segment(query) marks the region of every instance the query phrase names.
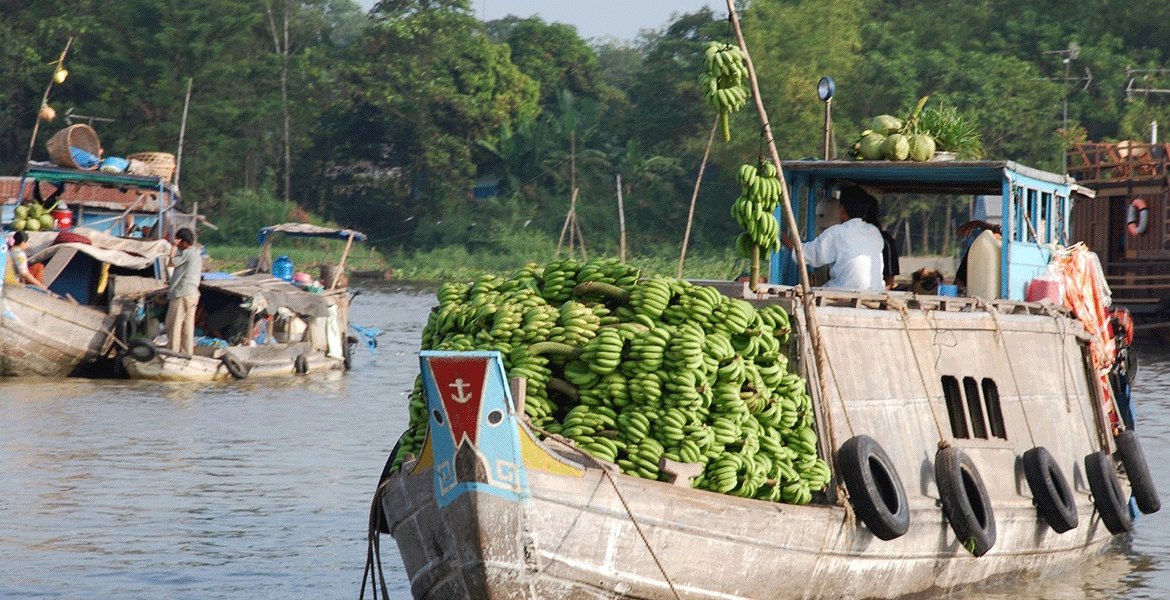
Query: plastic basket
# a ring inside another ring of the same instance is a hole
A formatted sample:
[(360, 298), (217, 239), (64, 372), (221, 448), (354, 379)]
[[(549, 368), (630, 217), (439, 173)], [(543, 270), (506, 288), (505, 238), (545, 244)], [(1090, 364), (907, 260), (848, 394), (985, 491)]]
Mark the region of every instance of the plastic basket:
[(46, 142), (46, 147), (53, 163), (59, 166), (76, 169), (82, 168), (73, 160), (70, 148), (78, 148), (96, 156), (100, 156), (102, 151), (98, 134), (87, 124), (75, 124), (59, 131)]
[(161, 152), (144, 152), (132, 154), (125, 157), (131, 161), (138, 161), (146, 165), (149, 170), (151, 175), (159, 177), (166, 181), (170, 181), (174, 173), (176, 166), (176, 160), (173, 154)]

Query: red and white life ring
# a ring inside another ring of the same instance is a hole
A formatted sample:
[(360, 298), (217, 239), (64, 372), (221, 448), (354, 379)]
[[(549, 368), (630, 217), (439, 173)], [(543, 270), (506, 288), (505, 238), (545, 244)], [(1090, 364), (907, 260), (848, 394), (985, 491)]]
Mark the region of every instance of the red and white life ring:
[(1130, 234), (1136, 236), (1144, 234), (1148, 228), (1149, 220), (1149, 211), (1147, 203), (1141, 199), (1134, 199), (1129, 206), (1127, 212), (1127, 229)]

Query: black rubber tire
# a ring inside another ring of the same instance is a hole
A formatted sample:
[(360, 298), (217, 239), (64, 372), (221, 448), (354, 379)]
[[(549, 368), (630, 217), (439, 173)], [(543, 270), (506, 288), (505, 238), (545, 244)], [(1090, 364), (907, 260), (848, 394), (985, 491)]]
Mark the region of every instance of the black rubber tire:
[(357, 339), (352, 336), (346, 336), (343, 342), (342, 350), (343, 352), (343, 363), (345, 370), (350, 370), (352, 367), (353, 346), (357, 344)]
[(304, 354), (298, 354), (294, 360), (294, 369), (295, 373), (300, 374), (307, 374), (309, 369), (307, 359)]
[(1108, 531), (1115, 535), (1131, 531), (1133, 527), (1132, 517), (1112, 459), (1102, 450), (1086, 456), (1084, 460), (1086, 474), (1096, 509)]
[(114, 323), (113, 331), (115, 339), (120, 343), (119, 348), (128, 347), (130, 336), (131, 318), (129, 314), (123, 313), (117, 316)]
[(148, 362), (154, 359), (157, 354), (155, 346), (148, 340), (142, 338), (138, 338), (129, 342), (127, 353), (138, 362)]
[(1031, 490), (1035, 504), (1040, 515), (1056, 533), (1062, 533), (1074, 529), (1079, 524), (1075, 500), (1068, 482), (1059, 466), (1048, 451), (1043, 447), (1034, 447), (1024, 453), (1022, 458), (1024, 474)]
[(221, 358), (221, 362), (232, 376), (237, 379), (244, 379), (248, 376), (249, 369), (240, 359), (229, 353), (224, 353)]
[(960, 543), (976, 557), (982, 556), (994, 546), (996, 539), (996, 524), (988, 493), (975, 464), (960, 448), (948, 447), (938, 450), (935, 460), (935, 475), (944, 513)]
[(1139, 510), (1144, 514), (1151, 514), (1160, 510), (1160, 499), (1146, 461), (1139, 439), (1133, 430), (1121, 431), (1115, 439), (1118, 449), (1118, 454), (1130, 484), (1132, 495)]
[(844, 442), (837, 455), (837, 468), (844, 482), (855, 512), (872, 534), (883, 540), (892, 540), (906, 533), (909, 526), (909, 511), (907, 497), (899, 476), (892, 462), (880, 444), (867, 435), (857, 435)]

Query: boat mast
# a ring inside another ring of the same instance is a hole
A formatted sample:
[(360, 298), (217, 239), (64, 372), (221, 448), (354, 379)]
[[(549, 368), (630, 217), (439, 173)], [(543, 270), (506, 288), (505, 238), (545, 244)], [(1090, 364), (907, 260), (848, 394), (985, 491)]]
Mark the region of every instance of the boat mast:
[[(752, 90), (752, 97), (756, 107), (771, 156), (777, 168), (777, 176), (781, 184), (781, 200), (786, 226), (793, 232), (799, 232), (791, 205), (789, 193), (777, 148), (771, 131), (769, 119), (761, 97), (758, 81), (751, 56), (748, 50), (734, 5), (734, 0), (726, 0), (730, 20), (733, 26), (739, 46), (744, 54)], [(799, 235), (793, 236), (795, 257), (800, 278), (801, 304), (806, 318), (809, 340), (816, 357), (816, 372), (821, 402), (827, 402), (827, 386), (826, 382), (827, 360), (820, 336), (819, 325), (811, 292), (811, 287), (805, 261), (802, 242)], [(754, 251), (750, 288), (756, 290), (758, 273), (758, 245)], [(829, 440), (833, 440), (830, 410), (823, 410)], [(831, 446), (826, 444), (826, 449), (831, 450)]]

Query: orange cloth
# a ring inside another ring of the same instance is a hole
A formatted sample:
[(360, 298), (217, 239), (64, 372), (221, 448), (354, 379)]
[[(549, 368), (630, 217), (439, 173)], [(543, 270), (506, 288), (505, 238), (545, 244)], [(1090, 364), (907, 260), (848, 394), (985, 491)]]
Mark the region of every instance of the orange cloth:
[(1109, 327), (1109, 307), (1111, 303), (1111, 294), (1097, 255), (1087, 249), (1082, 242), (1056, 252), (1051, 264), (1062, 275), (1065, 292), (1065, 304), (1083, 324), (1090, 337), (1090, 351), (1103, 403), (1108, 408), (1111, 420), (1117, 425), (1117, 419), (1111, 386), (1108, 380), (1108, 373), (1115, 360), (1115, 343)]

